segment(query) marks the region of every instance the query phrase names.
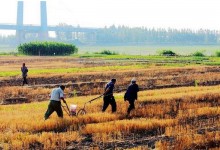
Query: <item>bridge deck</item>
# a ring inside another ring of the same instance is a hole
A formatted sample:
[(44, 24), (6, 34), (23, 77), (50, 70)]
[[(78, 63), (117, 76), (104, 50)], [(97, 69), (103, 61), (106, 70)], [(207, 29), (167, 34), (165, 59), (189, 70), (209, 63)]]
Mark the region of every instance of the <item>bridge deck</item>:
[(70, 32), (94, 32), (98, 30), (98, 28), (89, 28), (73, 27), (68, 27), (52, 26), (48, 26), (45, 28), (44, 28), (41, 26), (31, 25), (27, 25), (19, 26), (11, 24), (0, 24), (0, 30), (20, 30), (33, 32), (33, 31), (37, 32), (42, 31), (53, 31)]

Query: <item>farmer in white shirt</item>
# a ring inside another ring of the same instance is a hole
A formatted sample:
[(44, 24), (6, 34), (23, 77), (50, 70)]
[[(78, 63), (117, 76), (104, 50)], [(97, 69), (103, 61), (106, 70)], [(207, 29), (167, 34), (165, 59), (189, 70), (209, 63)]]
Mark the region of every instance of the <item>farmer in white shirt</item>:
[(51, 114), (52, 114), (55, 110), (58, 116), (59, 117), (63, 118), (63, 112), (61, 106), (61, 101), (62, 99), (65, 104), (67, 102), (64, 99), (64, 92), (65, 86), (62, 85), (58, 88), (54, 88), (51, 93), (50, 96), (50, 102), (48, 106), (48, 108), (46, 112), (44, 118), (45, 116), (45, 120), (48, 119)]

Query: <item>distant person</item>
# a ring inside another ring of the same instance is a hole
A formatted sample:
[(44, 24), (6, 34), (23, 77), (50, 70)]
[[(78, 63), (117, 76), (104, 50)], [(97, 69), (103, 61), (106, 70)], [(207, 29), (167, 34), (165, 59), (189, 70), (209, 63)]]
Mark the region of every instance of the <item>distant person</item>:
[(106, 84), (105, 90), (103, 95), (104, 95), (103, 99), (104, 103), (103, 105), (102, 112), (106, 112), (105, 111), (109, 105), (110, 104), (112, 108), (112, 112), (116, 112), (116, 103), (115, 99), (113, 95), (114, 86), (116, 82), (116, 79), (111, 79), (111, 80), (110, 82)]
[(56, 111), (56, 112), (58, 116), (58, 117), (63, 118), (63, 112), (61, 106), (61, 101), (62, 99), (65, 104), (67, 102), (64, 99), (64, 92), (65, 86), (61, 85), (60, 87), (56, 88), (53, 89), (50, 95), (50, 102), (48, 106), (48, 108), (46, 112), (44, 118), (45, 116), (45, 120), (47, 120), (51, 114), (55, 111)]
[(139, 88), (137, 84), (136, 85), (136, 80), (134, 77), (131, 81), (131, 83), (128, 87), (126, 92), (124, 96), (124, 100), (129, 102), (130, 105), (129, 106), (127, 110), (127, 116), (126, 114), (127, 118), (129, 116), (132, 109), (135, 109), (135, 105), (134, 104), (135, 100), (137, 100), (138, 96), (138, 94), (137, 94), (139, 90)]
[(23, 80), (22, 86), (24, 86), (24, 84), (28, 84), (27, 79), (28, 68), (25, 66), (25, 63), (23, 63), (21, 69)]

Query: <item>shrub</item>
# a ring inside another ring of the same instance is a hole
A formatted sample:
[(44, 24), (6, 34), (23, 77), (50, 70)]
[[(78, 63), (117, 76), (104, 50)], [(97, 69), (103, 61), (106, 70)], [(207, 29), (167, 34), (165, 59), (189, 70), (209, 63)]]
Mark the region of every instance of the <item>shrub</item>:
[(43, 56), (62, 55), (68, 55), (79, 52), (78, 51), (78, 48), (71, 44), (68, 44), (56, 42), (32, 42), (28, 43), (20, 44), (18, 47), (18, 52), (22, 54), (29, 55), (39, 55)]
[(220, 51), (219, 50), (215, 52), (216, 56), (219, 57), (220, 57)]
[(197, 51), (193, 53), (192, 56), (199, 57), (204, 57), (205, 56), (204, 51)]
[(166, 56), (176, 56), (176, 53), (171, 50), (163, 50), (159, 52), (159, 55)]
[(117, 55), (117, 53), (115, 52), (113, 52), (109, 50), (104, 50), (95, 54), (99, 54), (110, 55)]

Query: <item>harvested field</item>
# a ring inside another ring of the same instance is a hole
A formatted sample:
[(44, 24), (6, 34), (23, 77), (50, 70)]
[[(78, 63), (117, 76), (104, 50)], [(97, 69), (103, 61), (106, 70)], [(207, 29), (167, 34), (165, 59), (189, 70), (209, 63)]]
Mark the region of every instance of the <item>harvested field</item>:
[[(73, 57), (0, 57), (1, 69), (1, 81), (0, 98), (1, 102), (7, 102), (8, 105), (0, 105), (0, 149), (112, 149), (209, 149), (219, 149), (220, 145), (220, 78), (220, 67), (215, 65), (209, 66), (203, 65), (204, 61), (193, 61), (190, 62), (181, 60), (182, 65), (177, 65), (179, 60), (122, 60), (103, 59), (93, 58), (85, 59)], [(83, 107), (85, 103), (103, 93), (103, 89), (105, 85), (111, 78), (116, 78), (117, 82), (115, 86), (115, 97), (117, 104), (117, 112), (112, 114), (110, 106), (105, 113), (101, 112), (103, 102), (101, 98), (86, 104), (86, 114), (77, 116), (68, 116), (64, 110), (64, 119), (58, 118), (55, 112), (48, 120), (44, 121), (44, 114), (47, 108), (49, 96), (51, 89), (61, 84), (66, 85), (65, 96), (68, 104), (77, 104), (77, 110)], [(126, 117), (128, 102), (124, 102), (124, 93), (131, 80), (135, 76), (141, 90), (138, 95), (138, 99), (135, 103), (135, 110), (132, 111), (130, 116)], [(20, 65), (25, 61), (29, 69), (28, 76), (29, 86), (21, 86)], [(14, 103), (30, 102), (22, 104), (10, 104), (10, 99)], [(171, 62), (175, 64), (174, 66), (164, 65)], [(207, 57), (206, 61), (210, 61)]]
[[(0, 110), (1, 124), (0, 128), (1, 132), (0, 137), (0, 142), (3, 148), (19, 149), (23, 148), (26, 149), (35, 148), (45, 149), (49, 148), (76, 149), (84, 149), (91, 148), (104, 149), (108, 148), (112, 149), (117, 147), (122, 149), (138, 147), (144, 149), (148, 148), (167, 149), (174, 149), (219, 148), (220, 132), (220, 101), (219, 86), (206, 86), (202, 87), (187, 87), (153, 90), (141, 91), (135, 109), (129, 118), (124, 117), (129, 103), (123, 101), (123, 93), (114, 94), (118, 105), (118, 110), (116, 114), (111, 114), (109, 107), (106, 113), (101, 113), (102, 101), (103, 100), (99, 99), (86, 106), (87, 114), (83, 116), (69, 117), (66, 113), (64, 119), (58, 119), (55, 113), (50, 119), (44, 122), (43, 115), (46, 110), (48, 102), (36, 102), (28, 104), (13, 105), (7, 106), (2, 105)], [(82, 107), (85, 102), (95, 97), (95, 96), (83, 96), (66, 99), (69, 104), (73, 103), (78, 105), (78, 109)], [(80, 128), (81, 123), (85, 124), (85, 127)]]
[(133, 77), (136, 77), (141, 90), (152, 89), (157, 89), (177, 87), (196, 86), (201, 86), (220, 85), (220, 67), (209, 67), (200, 67), (186, 67), (164, 68), (152, 68), (135, 70), (111, 71), (100, 72), (90, 73), (74, 73), (55, 75), (45, 75), (34, 77), (29, 76), (28, 80), (30, 84), (28, 87), (21, 87), (22, 78), (12, 77), (7, 79), (1, 80), (0, 85), (5, 87), (4, 89), (0, 89), (1, 94), (0, 99), (4, 100), (2, 99), (13, 97), (17, 97), (20, 95), (27, 97), (31, 101), (39, 101), (46, 100), (50, 91), (50, 89), (62, 84), (66, 85), (68, 87), (66, 91), (66, 96), (69, 97), (76, 95), (87, 95), (102, 94), (105, 85), (112, 77), (117, 79), (116, 89), (115, 90), (119, 92), (121, 91), (125, 91), (130, 82)]

